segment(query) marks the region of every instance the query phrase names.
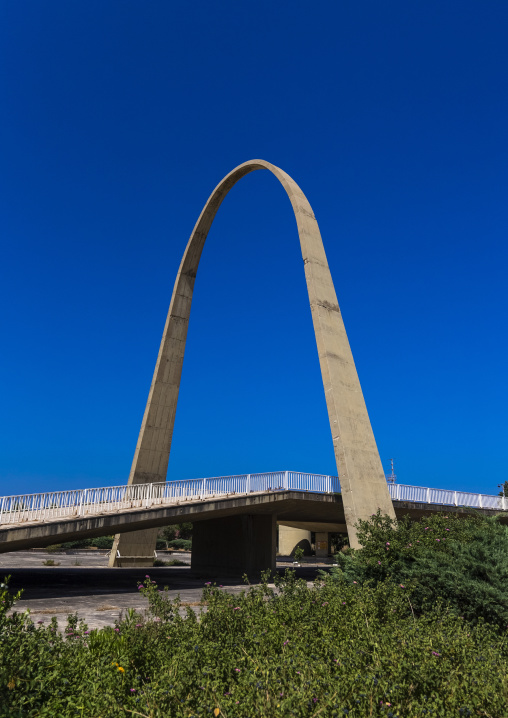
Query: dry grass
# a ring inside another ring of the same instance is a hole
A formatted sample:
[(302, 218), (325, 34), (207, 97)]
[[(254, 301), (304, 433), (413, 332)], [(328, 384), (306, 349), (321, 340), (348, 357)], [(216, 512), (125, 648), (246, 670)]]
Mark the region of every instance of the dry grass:
[(182, 601), (181, 606), (203, 606), (208, 605), (208, 602), (196, 601), (192, 602), (183, 602)]
[[(38, 614), (49, 615), (64, 614), (68, 614), (72, 613), (72, 609), (70, 607), (66, 608), (58, 608), (50, 609), (52, 608), (42, 609), (30, 609), (30, 614), (33, 615)], [(111, 605), (107, 604), (102, 605), (97, 607), (94, 611), (107, 611), (120, 610), (118, 606)]]

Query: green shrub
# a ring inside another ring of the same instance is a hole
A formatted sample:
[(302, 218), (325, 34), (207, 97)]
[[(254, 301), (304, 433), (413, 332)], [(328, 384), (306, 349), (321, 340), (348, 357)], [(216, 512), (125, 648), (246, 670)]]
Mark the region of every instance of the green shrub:
[(113, 545), (114, 536), (101, 536), (91, 540), (91, 545), (98, 549), (111, 549)]
[(0, 630), (2, 630), (6, 621), (7, 613), (20, 598), (22, 594), (22, 590), (21, 590), (14, 594), (10, 593), (8, 585), (11, 577), (9, 574), (0, 585)]
[(175, 539), (192, 540), (192, 533), (193, 525), (189, 522), (182, 523), (169, 525), (160, 530), (159, 537), (165, 540), (163, 541), (169, 542)]
[(171, 559), (166, 561), (158, 559), (155, 559), (153, 563), (153, 567), (174, 566), (187, 566), (190, 564), (187, 562), (185, 562), (178, 559)]
[(46, 551), (53, 552), (57, 552), (65, 550), (83, 549), (93, 547), (100, 549), (111, 549), (113, 544), (114, 536), (102, 536), (91, 539), (89, 538), (66, 542), (46, 547)]
[(60, 544), (61, 549), (67, 550), (87, 548), (92, 545), (92, 539), (83, 539), (79, 540), (66, 542)]
[(205, 587), (200, 616), (163, 592), (147, 577), (139, 587), (150, 603), (148, 621), (131, 610), (115, 627), (89, 631), (72, 615), (63, 636), (58, 633), (55, 620), (46, 626), (33, 624), (28, 614), (0, 615), (0, 716), (110, 718), (145, 716), (152, 718), (183, 718), (220, 715), (230, 718), (286, 718), (316, 718), (381, 716), (387, 718), (486, 716), (492, 718), (506, 718), (508, 701), (508, 651), (506, 637), (480, 621), (475, 626), (440, 607), (419, 617), (412, 612), (408, 590), (387, 580), (374, 586), (349, 583), (346, 579), (326, 580), (310, 588), (289, 570), (273, 590), (266, 582), (239, 595), (228, 594), (213, 585)]
[(62, 549), (62, 545), (60, 544), (56, 544), (45, 547), (45, 550), (50, 553), (57, 553), (61, 551)]
[(304, 556), (304, 551), (302, 547), (298, 545), (295, 550), (294, 553), (294, 558), (296, 562), (300, 563), (302, 560)]
[(446, 602), (460, 615), (471, 621), (482, 619), (500, 628), (508, 626), (508, 529), (495, 519), (482, 517), (474, 514), (461, 518), (454, 515), (447, 516), (440, 514), (417, 521), (406, 518), (397, 523), (379, 513), (367, 521), (359, 522), (358, 536), (364, 548), (337, 555), (338, 567), (331, 571), (332, 577), (349, 581), (377, 583), (389, 579), (398, 584), (411, 585), (413, 607), (418, 612), (432, 610), (437, 601)]
[(168, 542), (168, 547), (173, 549), (180, 550), (191, 551), (192, 547), (192, 541), (183, 539), (174, 539)]

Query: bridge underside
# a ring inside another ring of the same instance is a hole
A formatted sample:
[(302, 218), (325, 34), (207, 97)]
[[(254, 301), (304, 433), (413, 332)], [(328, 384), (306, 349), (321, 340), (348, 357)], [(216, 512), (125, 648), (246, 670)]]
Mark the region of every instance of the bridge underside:
[[(252, 495), (227, 496), (219, 499), (183, 501), (179, 504), (127, 510), (111, 513), (33, 523), (0, 528), (0, 552), (23, 550), (86, 538), (160, 528), (169, 524), (188, 521), (194, 524), (192, 568), (203, 575), (217, 573), (257, 574), (262, 569), (275, 569), (276, 523), (297, 528), (319, 531), (345, 531), (345, 518), (341, 496), (289, 490)], [(467, 513), (471, 510), (458, 507), (393, 501), (397, 518), (407, 514), (417, 518), (437, 512)], [(122, 560), (122, 565), (148, 565), (154, 556), (138, 556)], [(483, 514), (497, 515), (496, 510), (482, 509)], [(504, 515), (501, 520), (508, 524), (508, 516)]]

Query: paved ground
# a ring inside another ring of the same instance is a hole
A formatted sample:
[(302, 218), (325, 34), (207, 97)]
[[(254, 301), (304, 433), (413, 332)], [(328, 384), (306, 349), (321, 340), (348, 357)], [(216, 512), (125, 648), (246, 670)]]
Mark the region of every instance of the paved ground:
[[(107, 568), (107, 554), (95, 552), (68, 554), (58, 554), (41, 551), (29, 551), (0, 554), (0, 578), (11, 574), (11, 589), (23, 589), (23, 595), (15, 610), (21, 612), (29, 609), (33, 620), (48, 622), (53, 615), (57, 617), (60, 629), (65, 628), (67, 615), (77, 612), (90, 629), (111, 625), (130, 607), (143, 614), (147, 608), (147, 601), (138, 593), (137, 585), (149, 574), (161, 587), (168, 586), (171, 597), (181, 596), (182, 603), (193, 606), (197, 611), (205, 579), (194, 576), (188, 566), (147, 568)], [(215, 581), (229, 592), (237, 593), (243, 590), (246, 586), (233, 579), (219, 578)], [(298, 575), (309, 580), (314, 580), (318, 564), (310, 564), (297, 569)], [(177, 552), (173, 556), (190, 562), (190, 555)], [(61, 565), (53, 567), (42, 565), (46, 560), (52, 560)], [(280, 563), (279, 570), (283, 571), (285, 563)]]

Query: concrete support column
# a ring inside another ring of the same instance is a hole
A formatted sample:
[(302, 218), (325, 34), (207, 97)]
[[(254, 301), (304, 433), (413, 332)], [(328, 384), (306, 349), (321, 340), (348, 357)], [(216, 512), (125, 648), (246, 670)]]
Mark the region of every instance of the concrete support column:
[(303, 550), (305, 555), (311, 555), (311, 531), (280, 525), (279, 524), (278, 531), (279, 538), (278, 547), (278, 551), (281, 556), (294, 556), (294, 553), (297, 547), (301, 547)]
[[(154, 551), (156, 544), (158, 528), (150, 528), (116, 535), (113, 543), (113, 547), (109, 558), (109, 566), (127, 567), (131, 566), (148, 567), (153, 567), (154, 555)], [(117, 556), (120, 551), (120, 557)]]
[(262, 571), (268, 569), (275, 572), (276, 548), (276, 515), (238, 515), (222, 518), (195, 522), (193, 526), (193, 538), (191, 564), (191, 569), (201, 575), (214, 578), (226, 575), (242, 576), (245, 572), (251, 579), (257, 579)]
[(327, 557), (330, 551), (329, 540), (329, 532), (316, 532), (315, 537), (316, 557)]

